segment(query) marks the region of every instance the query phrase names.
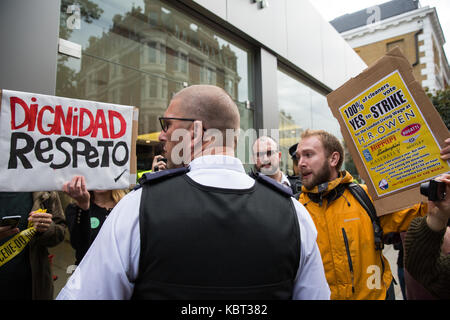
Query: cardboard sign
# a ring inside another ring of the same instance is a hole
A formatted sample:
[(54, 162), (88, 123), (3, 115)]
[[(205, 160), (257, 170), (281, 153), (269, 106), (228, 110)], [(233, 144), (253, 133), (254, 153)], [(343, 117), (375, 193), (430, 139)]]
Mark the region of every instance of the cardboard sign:
[(359, 75), (328, 95), (327, 99), (334, 116), (338, 119), (341, 129), (359, 173), (366, 183), (379, 215), (403, 209), (426, 199), (420, 195), (419, 184), (450, 170), (449, 162), (440, 159), (440, 151), (444, 144), (444, 140), (450, 136), (449, 132), (424, 90), (414, 78), (410, 64), (397, 47)]
[(64, 183), (71, 180), (74, 175), (85, 175), (88, 190), (125, 189), (136, 183), (136, 146), (138, 109), (132, 107), (105, 103), (7, 90), (2, 90), (0, 96), (0, 191), (61, 191)]

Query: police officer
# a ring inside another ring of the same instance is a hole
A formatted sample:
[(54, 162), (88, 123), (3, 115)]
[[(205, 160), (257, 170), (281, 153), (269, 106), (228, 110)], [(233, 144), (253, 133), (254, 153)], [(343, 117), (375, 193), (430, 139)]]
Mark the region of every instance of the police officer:
[[(168, 170), (143, 175), (140, 188), (130, 193), (113, 209), (88, 253), (59, 295), (58, 299), (255, 299), (328, 299), (330, 294), (316, 241), (316, 229), (305, 208), (267, 178), (259, 177), (255, 180), (246, 175), (241, 161), (234, 157), (240, 120), (237, 106), (225, 91), (216, 86), (198, 85), (185, 88), (174, 96), (160, 121), (162, 128), (159, 138), (164, 144), (164, 155), (167, 159)], [(226, 130), (237, 130), (234, 139), (224, 139)]]
[(298, 159), (296, 153), (298, 143), (296, 143), (289, 148), (289, 153), (293, 162), (293, 170), (294, 174), (292, 175), (287, 175), (287, 178), (291, 186), (292, 192), (293, 190), (294, 197), (298, 199), (298, 195), (301, 191), (301, 185), (302, 187), (301, 178), (299, 172), (298, 163)]

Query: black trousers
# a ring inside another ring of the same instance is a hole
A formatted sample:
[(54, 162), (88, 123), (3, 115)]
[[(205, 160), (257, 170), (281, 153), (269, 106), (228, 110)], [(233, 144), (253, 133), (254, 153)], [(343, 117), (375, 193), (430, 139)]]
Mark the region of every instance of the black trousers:
[(395, 300), (395, 294), (394, 285), (394, 281), (391, 281), (391, 283), (387, 291), (385, 300)]

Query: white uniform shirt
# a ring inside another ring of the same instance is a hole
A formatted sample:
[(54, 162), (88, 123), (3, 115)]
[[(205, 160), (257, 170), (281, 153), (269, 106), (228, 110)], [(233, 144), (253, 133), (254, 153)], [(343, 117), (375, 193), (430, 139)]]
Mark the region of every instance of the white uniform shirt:
[[(135, 279), (138, 275), (140, 252), (140, 242), (139, 211), (142, 188), (126, 195), (115, 207), (107, 218), (95, 240), (77, 268), (57, 297), (58, 300), (69, 299), (131, 299), (133, 292)], [(326, 280), (320, 253), (316, 242), (317, 232), (314, 224), (307, 210), (295, 199), (291, 198), (296, 210), (300, 226), (301, 244), (300, 262), (293, 291), (293, 299), (330, 299), (330, 290)], [(186, 174), (199, 184), (213, 187), (235, 189), (246, 189), (252, 187), (255, 181), (246, 174), (243, 166), (239, 159), (227, 156), (204, 156), (193, 160), (190, 164), (190, 171)]]
[(280, 183), (285, 185), (289, 187), (291, 186), (291, 184), (286, 175), (282, 172), (281, 173), (281, 179)]

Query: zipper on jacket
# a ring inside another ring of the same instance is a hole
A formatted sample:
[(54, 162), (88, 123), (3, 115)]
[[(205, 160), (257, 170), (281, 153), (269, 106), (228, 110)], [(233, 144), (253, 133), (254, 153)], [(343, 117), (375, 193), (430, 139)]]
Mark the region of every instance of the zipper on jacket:
[(342, 228), (342, 232), (346, 249), (347, 256), (348, 260), (349, 267), (351, 275), (352, 288), (352, 292), (353, 294), (355, 293), (354, 280), (354, 273), (352, 261), (350, 253), (349, 245), (347, 235), (344, 228)]

